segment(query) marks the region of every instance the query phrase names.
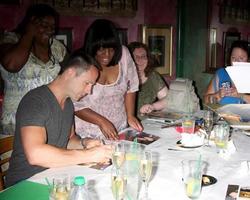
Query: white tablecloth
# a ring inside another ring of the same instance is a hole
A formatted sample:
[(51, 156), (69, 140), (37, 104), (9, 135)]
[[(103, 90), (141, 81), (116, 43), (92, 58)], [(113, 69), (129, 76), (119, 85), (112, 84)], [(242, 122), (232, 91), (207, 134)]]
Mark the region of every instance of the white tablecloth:
[[(250, 137), (246, 136), (243, 132), (234, 132), (232, 136), (233, 141), (236, 147), (237, 151), (226, 160), (218, 156), (215, 147), (202, 147), (193, 149), (190, 151), (172, 151), (167, 148), (176, 148), (176, 142), (180, 139), (180, 135), (174, 128), (160, 129), (160, 125), (154, 124), (148, 121), (144, 121), (144, 127), (146, 132), (160, 136), (161, 138), (155, 142), (147, 146), (146, 148), (152, 150), (154, 154), (154, 162), (155, 164), (152, 177), (149, 186), (149, 196), (151, 200), (164, 200), (168, 199), (179, 200), (183, 200), (188, 199), (185, 194), (184, 187), (182, 180), (181, 165), (181, 161), (185, 159), (197, 159), (201, 153), (202, 155), (202, 159), (209, 163), (206, 174), (214, 177), (218, 180), (216, 184), (204, 187), (202, 189), (200, 200), (224, 200), (228, 184), (237, 184), (243, 186), (250, 186), (250, 173), (242, 173), (241, 163), (244, 161), (250, 161)], [(113, 199), (111, 188), (111, 181), (110, 174), (111, 166), (102, 171), (89, 168), (82, 166), (71, 166), (69, 167), (57, 168), (49, 169), (37, 174), (29, 179), (29, 180), (46, 184), (45, 177), (51, 179), (66, 173), (74, 176), (81, 175), (85, 176), (88, 182), (88, 187), (92, 197), (92, 199), (109, 200)]]

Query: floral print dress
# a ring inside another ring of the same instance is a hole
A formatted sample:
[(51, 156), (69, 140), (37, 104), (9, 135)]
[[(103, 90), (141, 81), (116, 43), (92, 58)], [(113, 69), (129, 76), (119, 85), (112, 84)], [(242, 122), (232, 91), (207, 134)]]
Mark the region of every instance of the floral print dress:
[[(84, 108), (89, 108), (94, 111), (111, 121), (118, 131), (119, 131), (127, 127), (127, 116), (125, 106), (125, 93), (132, 93), (138, 91), (139, 82), (137, 73), (135, 65), (131, 57), (129, 52), (126, 47), (122, 47), (122, 57), (119, 63), (119, 74), (117, 79), (114, 83), (107, 85), (103, 85), (98, 83), (94, 86), (91, 94), (83, 98), (78, 102), (74, 102), (75, 112)], [(97, 125), (84, 121), (77, 117), (75, 117), (76, 132), (79, 136), (84, 137), (95, 137), (102, 136), (104, 137), (101, 131)]]
[[(19, 103), (24, 95), (30, 90), (42, 85), (47, 84), (53, 80), (58, 74), (60, 70), (59, 62), (61, 62), (66, 54), (66, 50), (63, 44), (53, 38), (51, 49), (52, 55), (52, 59), (45, 63), (40, 60), (31, 52), (29, 56), (28, 60), (21, 70), (16, 73), (11, 73), (5, 70), (1, 64), (0, 69), (1, 75), (4, 81), (4, 95), (2, 113), (2, 119), (1, 119), (3, 131), (4, 134), (14, 134), (15, 126), (15, 116)], [(18, 37), (11, 33), (11, 35), (9, 36), (7, 36), (5, 42), (12, 42), (14, 43), (18, 41)], [(13, 38), (11, 41), (10, 37), (11, 36)]]

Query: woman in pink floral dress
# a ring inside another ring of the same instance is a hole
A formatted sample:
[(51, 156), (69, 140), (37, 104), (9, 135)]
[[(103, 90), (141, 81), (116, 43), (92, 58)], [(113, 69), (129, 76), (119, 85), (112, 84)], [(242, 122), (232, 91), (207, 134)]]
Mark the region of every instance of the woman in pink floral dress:
[(135, 115), (135, 94), (138, 89), (139, 84), (138, 77), (135, 65), (127, 48), (121, 45), (116, 29), (112, 22), (104, 19), (98, 19), (89, 28), (86, 34), (83, 51), (96, 59), (100, 66), (100, 72), (98, 80), (96, 84), (93, 88), (92, 94), (89, 95), (80, 101), (75, 103), (75, 110), (76, 116), (75, 120), (76, 124), (76, 133), (82, 137), (93, 137), (104, 136), (109, 139), (117, 139), (117, 133), (128, 126), (140, 131), (144, 130)]

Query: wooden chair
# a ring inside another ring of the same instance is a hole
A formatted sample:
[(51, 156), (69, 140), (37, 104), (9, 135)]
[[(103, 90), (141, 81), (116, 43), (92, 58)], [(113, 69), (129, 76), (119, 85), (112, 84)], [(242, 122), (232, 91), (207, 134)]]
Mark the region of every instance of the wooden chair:
[[(7, 169), (5, 170), (3, 170), (3, 165), (4, 167), (4, 164), (6, 169), (6, 165), (9, 161), (10, 157), (10, 152), (8, 156), (7, 154), (9, 153), (6, 153), (12, 151), (13, 147), (14, 136), (10, 136), (6, 137), (0, 138), (0, 157), (1, 155), (0, 162), (0, 191), (4, 189), (4, 180), (6, 173)], [(5, 154), (5, 156), (2, 155)]]

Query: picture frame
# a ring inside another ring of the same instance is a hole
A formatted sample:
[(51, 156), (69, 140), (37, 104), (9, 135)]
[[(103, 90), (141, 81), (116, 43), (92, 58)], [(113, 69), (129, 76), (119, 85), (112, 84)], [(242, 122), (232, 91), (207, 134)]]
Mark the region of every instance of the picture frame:
[(148, 45), (149, 50), (155, 62), (154, 61), (155, 65), (157, 71), (161, 74), (172, 76), (172, 58), (173, 28), (171, 25), (148, 25), (144, 24), (146, 25), (140, 25), (141, 33), (141, 40), (144, 44)]
[(223, 41), (224, 57), (224, 65), (227, 66), (231, 65), (229, 55), (230, 57), (230, 50), (231, 46), (234, 41), (242, 39), (241, 38), (241, 33), (239, 32), (224, 32), (223, 35)]
[(55, 34), (55, 38), (63, 43), (69, 52), (72, 50), (72, 28), (59, 28), (59, 29), (56, 35)]
[(250, 33), (247, 34), (247, 40), (249, 44), (250, 42)]
[(21, 0), (0, 0), (0, 5), (20, 5), (21, 1), (20, 3)]
[(125, 28), (117, 28), (118, 35), (121, 42), (121, 44), (126, 46), (128, 44), (127, 31), (129, 29)]
[(217, 66), (217, 29), (215, 28), (211, 28), (209, 31), (208, 45), (207, 52), (207, 64), (206, 71), (209, 72), (214, 72), (216, 70)]

